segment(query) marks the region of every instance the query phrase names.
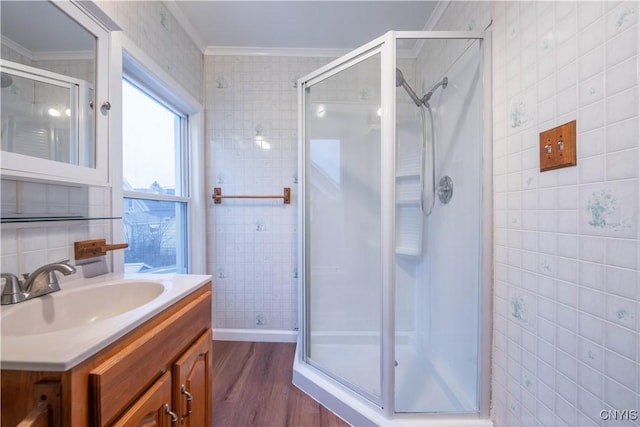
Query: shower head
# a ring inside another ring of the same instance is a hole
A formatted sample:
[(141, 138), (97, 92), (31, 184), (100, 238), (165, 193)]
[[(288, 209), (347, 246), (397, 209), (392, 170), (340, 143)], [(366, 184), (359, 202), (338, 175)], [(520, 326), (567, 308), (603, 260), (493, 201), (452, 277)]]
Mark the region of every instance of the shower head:
[(396, 87), (398, 87), (402, 85), (405, 80), (402, 71), (398, 68), (396, 68)]
[(426, 93), (422, 99), (423, 103), (428, 103), (428, 102), (431, 98), (434, 92), (437, 88), (441, 86), (443, 89), (447, 87), (448, 83), (448, 78), (445, 76), (442, 80), (435, 85), (427, 94)]
[(402, 86), (409, 95), (415, 104), (419, 107), (424, 103), (420, 100), (414, 91), (409, 85), (404, 78), (403, 74), (399, 68), (396, 68), (396, 87)]

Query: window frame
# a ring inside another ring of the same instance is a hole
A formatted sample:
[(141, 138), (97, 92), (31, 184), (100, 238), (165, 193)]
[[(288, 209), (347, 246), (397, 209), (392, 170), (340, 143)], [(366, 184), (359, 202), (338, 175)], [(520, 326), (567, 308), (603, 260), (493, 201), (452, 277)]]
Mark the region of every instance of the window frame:
[[(117, 217), (122, 217), (125, 198), (165, 201), (187, 202), (185, 210), (186, 231), (183, 243), (187, 260), (185, 264), (187, 274), (206, 274), (206, 234), (194, 231), (205, 229), (206, 219), (206, 199), (204, 133), (204, 109), (200, 101), (188, 92), (171, 76), (123, 33), (117, 32), (111, 34), (111, 54), (109, 91), (112, 104), (110, 127), (110, 180), (112, 188), (112, 213)], [(128, 80), (138, 87), (142, 86), (147, 94), (171, 110), (186, 118), (182, 120), (181, 132), (183, 137), (182, 158), (183, 193), (179, 196), (164, 195), (123, 191), (122, 132), (122, 90), (123, 78)], [(113, 271), (117, 273), (124, 273), (124, 251), (112, 251)], [(124, 241), (124, 221), (114, 221), (112, 232), (112, 241)]]
[[(181, 274), (188, 273), (190, 253), (188, 245), (189, 221), (191, 208), (189, 162), (190, 142), (187, 130), (189, 119), (188, 114), (181, 111), (176, 107), (163, 100), (160, 95), (125, 70), (123, 74), (121, 84), (127, 83), (144, 95), (174, 114), (174, 120), (179, 122), (174, 124), (174, 138), (175, 190), (179, 195), (133, 191), (123, 189), (123, 199), (156, 201), (161, 202), (165, 201), (180, 205), (180, 214), (176, 213), (176, 230), (181, 230), (176, 235), (176, 273)], [(122, 142), (124, 148), (124, 132)], [(125, 100), (123, 95), (123, 109)], [(175, 210), (178, 212), (178, 205)], [(123, 200), (123, 208), (125, 205)]]

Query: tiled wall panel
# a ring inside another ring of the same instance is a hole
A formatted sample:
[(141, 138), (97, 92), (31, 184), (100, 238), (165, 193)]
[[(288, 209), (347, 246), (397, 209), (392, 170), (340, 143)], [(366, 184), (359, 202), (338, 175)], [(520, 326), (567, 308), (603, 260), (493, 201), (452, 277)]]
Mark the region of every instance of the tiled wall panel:
[[(498, 426), (583, 426), (638, 425), (638, 420), (614, 420), (607, 410), (638, 410), (639, 375), (638, 212), (638, 2), (493, 2), (493, 74), (495, 242), (494, 320), (492, 403), (494, 420)], [(538, 132), (577, 119), (578, 166), (539, 173)]]
[(293, 188), (291, 205), (283, 205), (282, 200), (251, 201), (225, 199), (221, 205), (209, 204), (207, 218), (208, 272), (214, 275), (216, 286), (214, 297), (214, 328), (223, 328), (292, 330), (297, 328), (297, 208), (298, 204), (297, 173), (297, 78), (327, 63), (328, 59), (246, 56), (205, 56), (207, 161), (207, 187), (211, 193), (214, 187), (221, 187), (224, 194), (281, 194), (284, 186)]
[[(104, 220), (93, 220), (59, 224), (50, 222), (35, 224), (3, 224), (0, 233), (0, 244), (1, 248), (0, 271), (16, 274), (30, 273), (41, 265), (63, 259), (74, 259), (74, 241), (101, 238), (111, 238), (111, 222)], [(35, 216), (83, 216), (97, 218), (110, 217), (111, 191), (107, 188), (75, 187), (52, 184), (21, 182), (3, 179), (1, 189), (2, 202), (1, 209), (3, 217), (19, 214)]]
[(203, 73), (203, 55), (199, 48), (193, 41), (171, 13), (161, 1), (109, 1), (100, 0), (95, 2), (102, 9), (117, 23), (122, 27), (124, 32), (138, 47), (142, 49), (161, 67), (189, 92), (196, 99), (202, 101)]

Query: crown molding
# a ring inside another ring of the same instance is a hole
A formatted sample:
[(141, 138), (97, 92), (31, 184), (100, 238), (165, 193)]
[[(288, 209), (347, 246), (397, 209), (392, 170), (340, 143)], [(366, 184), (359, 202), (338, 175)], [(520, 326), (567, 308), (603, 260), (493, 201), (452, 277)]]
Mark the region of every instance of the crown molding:
[(228, 55), (239, 56), (277, 56), (300, 57), (312, 57), (337, 58), (351, 51), (350, 49), (333, 49), (311, 48), (276, 48), (254, 47), (238, 47), (216, 46), (208, 46), (204, 52), (205, 55), (218, 56)]
[(6, 36), (1, 36), (1, 43), (22, 56), (26, 57), (31, 61), (63, 60), (80, 60), (95, 59), (95, 53), (92, 51), (50, 51), (34, 52), (24, 47)]
[(12, 50), (29, 59), (29, 60), (33, 60), (33, 52), (16, 42), (9, 38), (1, 34), (1, 44), (6, 46)]
[(91, 51), (51, 51), (47, 52), (33, 52), (32, 56), (32, 60), (37, 61), (44, 61), (67, 60), (95, 60), (95, 52)]

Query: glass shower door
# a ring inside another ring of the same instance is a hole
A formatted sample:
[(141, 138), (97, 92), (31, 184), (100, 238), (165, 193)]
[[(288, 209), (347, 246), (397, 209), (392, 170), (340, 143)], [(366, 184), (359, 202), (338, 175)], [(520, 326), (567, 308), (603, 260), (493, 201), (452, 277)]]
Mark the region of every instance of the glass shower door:
[(381, 392), (381, 154), (380, 108), (381, 98), (380, 53), (368, 53), (340, 71), (328, 71), (326, 77), (315, 80), (305, 87), (305, 180), (306, 264), (305, 268), (306, 328), (305, 358), (307, 362), (379, 405)]

